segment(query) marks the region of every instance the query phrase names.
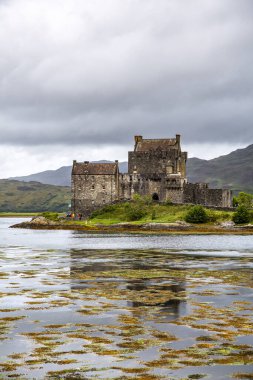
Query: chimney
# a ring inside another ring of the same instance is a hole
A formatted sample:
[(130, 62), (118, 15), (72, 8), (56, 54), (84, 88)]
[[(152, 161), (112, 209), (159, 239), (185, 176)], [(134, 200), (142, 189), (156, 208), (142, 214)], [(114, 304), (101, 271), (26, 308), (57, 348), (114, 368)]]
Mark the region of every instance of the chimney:
[(138, 135), (134, 136), (134, 137), (136, 145), (137, 143), (142, 141), (143, 137), (141, 135)]

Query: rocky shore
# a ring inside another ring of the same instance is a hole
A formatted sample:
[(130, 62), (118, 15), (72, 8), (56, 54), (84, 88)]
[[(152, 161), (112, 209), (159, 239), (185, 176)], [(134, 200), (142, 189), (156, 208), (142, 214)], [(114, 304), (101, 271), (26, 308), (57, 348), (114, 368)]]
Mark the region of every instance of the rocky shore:
[(41, 216), (37, 216), (28, 221), (27, 221), (11, 226), (11, 228), (38, 229), (63, 230), (77, 230), (91, 232), (102, 232), (113, 233), (117, 232), (150, 233), (173, 233), (196, 234), (253, 234), (253, 225), (236, 225), (232, 222), (226, 222), (218, 224), (208, 224), (200, 225), (190, 224), (183, 221), (178, 221), (174, 223), (148, 223), (136, 224), (127, 222), (108, 225), (100, 224), (96, 224), (94, 225), (82, 223), (82, 224), (64, 220), (57, 221), (53, 221)]

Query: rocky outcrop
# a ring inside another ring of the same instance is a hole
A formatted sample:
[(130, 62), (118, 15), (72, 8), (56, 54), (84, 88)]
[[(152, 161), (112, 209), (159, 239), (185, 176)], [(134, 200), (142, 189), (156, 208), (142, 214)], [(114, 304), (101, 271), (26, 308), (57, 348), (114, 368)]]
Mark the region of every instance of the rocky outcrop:
[(26, 221), (15, 225), (11, 226), (11, 228), (36, 228), (45, 227), (56, 226), (60, 224), (59, 222), (52, 221), (42, 216), (34, 216), (30, 221)]
[(221, 228), (225, 228), (226, 230), (226, 228), (230, 229), (235, 227), (235, 223), (232, 221), (224, 221), (226, 222), (222, 222), (217, 225), (221, 227)]
[(149, 230), (180, 230), (178, 231), (184, 230), (188, 230), (193, 227), (192, 226), (192, 225), (183, 221), (176, 221), (178, 222), (170, 223), (147, 223), (142, 226), (142, 229)]

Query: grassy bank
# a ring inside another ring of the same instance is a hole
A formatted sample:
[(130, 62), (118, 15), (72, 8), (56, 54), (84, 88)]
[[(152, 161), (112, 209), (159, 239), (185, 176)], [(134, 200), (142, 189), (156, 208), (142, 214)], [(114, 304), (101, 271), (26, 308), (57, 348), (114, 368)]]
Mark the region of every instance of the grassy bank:
[(186, 216), (195, 206), (187, 205), (155, 204), (157, 203), (146, 204), (145, 202), (127, 202), (118, 204), (107, 206), (93, 213), (88, 220), (74, 220), (65, 218), (57, 213), (49, 212), (39, 214), (47, 219), (34, 220), (17, 224), (11, 227), (16, 228), (63, 230), (74, 230), (90, 232), (117, 233), (121, 233), (160, 234), (207, 234), (253, 234), (253, 228), (252, 217), (250, 223), (239, 224), (235, 226), (229, 223), (221, 224), (223, 222), (227, 222), (231, 221), (234, 214), (234, 211), (220, 211), (212, 209), (204, 209), (207, 216), (205, 223), (195, 222), (185, 223)]
[[(253, 233), (253, 212), (246, 209), (240, 216), (239, 222), (234, 220), (241, 206), (236, 209), (236, 213), (233, 210), (229, 211), (223, 211), (215, 209), (207, 209), (202, 206), (192, 205), (178, 205), (169, 203), (164, 204), (153, 202), (148, 198), (139, 196), (130, 202), (124, 202), (105, 206), (93, 212), (91, 216), (86, 220), (75, 220), (67, 218), (62, 214), (55, 212), (45, 212), (38, 214), (47, 219), (35, 219), (31, 221), (15, 225), (15, 227), (41, 229), (67, 229), (91, 231), (105, 231), (110, 232), (123, 231), (132, 232), (137, 231), (141, 233), (149, 232), (184, 233), (198, 233), (202, 234), (225, 233)], [(33, 216), (33, 213), (21, 214), (9, 214), (5, 213), (4, 216)], [(246, 211), (247, 215), (247, 220), (241, 220)], [(227, 222), (234, 221), (236, 225)]]
[[(129, 203), (129, 202), (106, 206), (103, 208), (94, 212), (91, 216), (88, 221), (89, 224), (102, 224), (107, 225), (125, 222), (130, 222), (134, 224), (149, 223), (173, 223), (179, 221), (184, 221), (187, 213), (188, 213), (192, 206), (190, 205), (175, 205), (169, 204), (147, 203), (144, 201), (138, 200), (138, 201)], [(206, 209), (209, 221), (208, 224), (210, 224), (227, 221), (231, 220), (233, 212), (213, 210), (214, 209)]]

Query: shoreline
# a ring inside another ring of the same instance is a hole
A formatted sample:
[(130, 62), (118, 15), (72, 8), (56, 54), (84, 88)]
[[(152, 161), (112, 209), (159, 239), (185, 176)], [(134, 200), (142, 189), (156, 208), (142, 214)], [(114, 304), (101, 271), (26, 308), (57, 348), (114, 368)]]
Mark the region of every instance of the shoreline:
[(10, 228), (37, 229), (35, 230), (66, 230), (81, 231), (91, 233), (109, 233), (107, 234), (122, 233), (157, 234), (165, 234), (204, 235), (253, 235), (253, 225), (227, 227), (223, 227), (218, 225), (194, 225), (175, 223), (147, 223), (139, 224), (123, 223), (108, 225), (96, 224), (98, 225), (92, 225), (60, 223), (49, 221), (43, 221), (43, 223), (37, 223), (33, 221), (24, 222), (10, 226)]

